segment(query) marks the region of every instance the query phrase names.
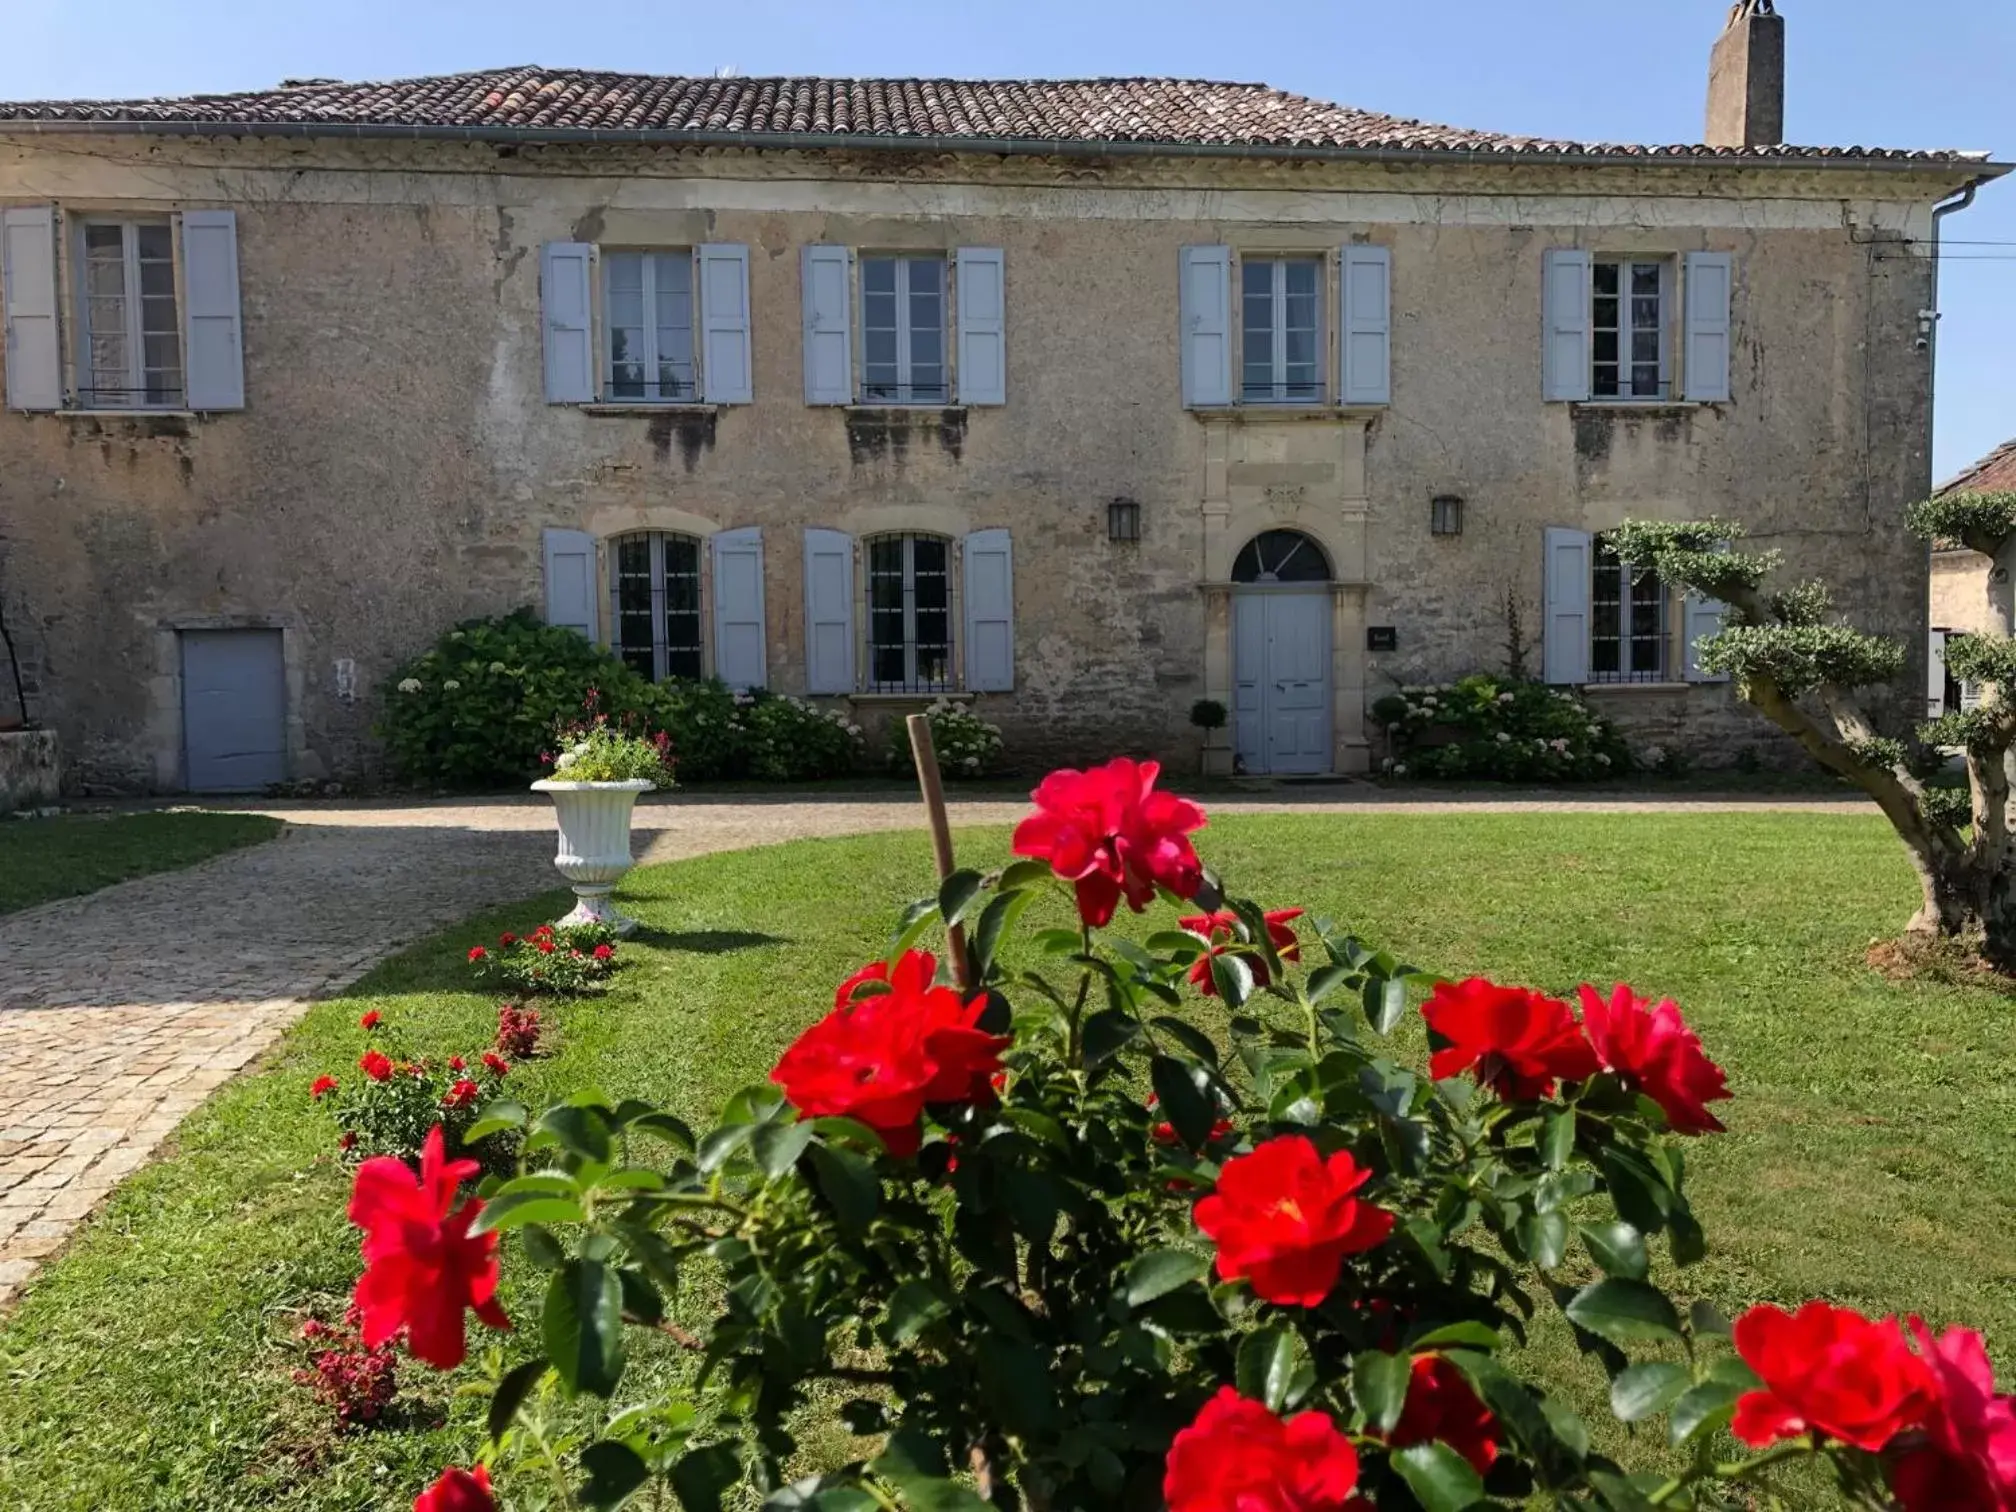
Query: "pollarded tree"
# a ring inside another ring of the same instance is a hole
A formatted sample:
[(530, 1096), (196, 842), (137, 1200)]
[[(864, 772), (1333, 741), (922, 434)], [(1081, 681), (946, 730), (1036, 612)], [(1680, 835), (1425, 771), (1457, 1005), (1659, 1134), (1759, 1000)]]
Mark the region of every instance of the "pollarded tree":
[[(1908, 664), (1904, 646), (1837, 620), (1825, 583), (1807, 582), (1773, 589), (1780, 554), (1740, 550), (1741, 526), (1713, 519), (1686, 523), (1630, 522), (1607, 534), (1603, 547), (1636, 568), (1727, 606), (1722, 631), (1699, 642), (1700, 666), (1731, 677), (1740, 697), (1795, 739), (1820, 765), (1861, 787), (1882, 809), (1907, 849), (1921, 884), (1924, 902), (1907, 929), (1915, 935), (1977, 943), (1990, 960), (2016, 965), (2016, 834), (2012, 832), (2012, 772), (2015, 768), (2016, 670), (2010, 572), (1988, 573), (1988, 618), (1993, 632), (1949, 639), (1946, 663), (1954, 675), (1990, 690), (1978, 709), (1951, 711), (1900, 736), (1878, 730), (1859, 693), (1895, 683)], [(1911, 507), (1907, 525), (1920, 536), (1961, 542), (2000, 568), (2016, 567), (2016, 492), (1952, 494)], [(1969, 792), (1930, 784), (1951, 750), (1964, 757)]]

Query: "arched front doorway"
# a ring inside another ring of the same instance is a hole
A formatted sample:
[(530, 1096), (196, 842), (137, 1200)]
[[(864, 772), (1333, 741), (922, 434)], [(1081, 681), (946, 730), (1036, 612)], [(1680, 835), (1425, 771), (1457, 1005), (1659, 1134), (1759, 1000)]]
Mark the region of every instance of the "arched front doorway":
[(1329, 772), (1333, 766), (1331, 646), (1333, 629), (1331, 564), (1320, 545), (1306, 533), (1276, 528), (1253, 537), (1236, 557), (1232, 572), (1232, 646), (1235, 748), (1242, 768), (1250, 773), (1309, 774)]

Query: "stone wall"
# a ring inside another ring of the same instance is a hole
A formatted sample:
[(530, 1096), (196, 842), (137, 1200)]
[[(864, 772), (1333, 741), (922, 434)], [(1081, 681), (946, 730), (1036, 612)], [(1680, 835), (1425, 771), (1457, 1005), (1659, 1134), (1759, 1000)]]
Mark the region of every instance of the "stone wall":
[[(1901, 507), (1928, 492), (1929, 368), (1914, 344), (1931, 266), (1899, 238), (1926, 236), (1938, 176), (1674, 169), (1414, 168), (1147, 161), (1105, 164), (470, 148), (102, 139), (0, 141), (0, 200), (155, 209), (227, 204), (238, 209), (248, 408), (210, 417), (0, 414), (0, 519), (8, 604), (80, 777), (93, 788), (174, 788), (180, 748), (172, 631), (187, 624), (274, 623), (286, 629), (297, 776), (369, 769), (387, 671), (458, 619), (541, 600), (541, 529), (765, 530), (769, 682), (782, 692), (804, 688), (802, 527), (1014, 533), (1017, 691), (983, 699), (1017, 753), (1046, 760), (1139, 749), (1194, 769), (1193, 699), (1229, 696), (1221, 586), (1231, 554), (1258, 529), (1305, 527), (1342, 563), (1336, 643), (1340, 766), (1377, 759), (1363, 707), (1396, 685), (1506, 666), (1509, 615), (1520, 619), (1536, 672), (1544, 527), (1602, 528), (1630, 516), (1739, 518), (1799, 574), (1829, 576), (1857, 621), (1924, 646), (1925, 551), (1900, 528)], [(1270, 430), (1184, 410), (1179, 393), (1177, 266), (1185, 244), (1331, 252), (1356, 237), (1393, 249), (1393, 403), (1375, 410), (1315, 411)], [(552, 239), (649, 246), (738, 241), (751, 246), (755, 403), (708, 414), (640, 415), (548, 406), (541, 395), (539, 245)], [(798, 249), (815, 240), (890, 249), (998, 246), (1006, 249), (1008, 404), (956, 413), (811, 409), (802, 400)], [(1622, 253), (1733, 252), (1737, 256), (1734, 403), (1630, 407), (1542, 403), (1541, 259), (1555, 245)], [(1630, 722), (1655, 701), (1675, 739), (1712, 753), (1765, 739), (1763, 725), (1718, 686), (1597, 694)], [(1467, 501), (1461, 536), (1430, 536), (1429, 499), (1452, 492)], [(1141, 541), (1107, 540), (1107, 500), (1140, 501)], [(1396, 651), (1365, 652), (1372, 625), (1396, 628)]]
[(53, 730), (0, 731), (0, 814), (52, 806), (60, 800), (62, 775), (59, 742)]

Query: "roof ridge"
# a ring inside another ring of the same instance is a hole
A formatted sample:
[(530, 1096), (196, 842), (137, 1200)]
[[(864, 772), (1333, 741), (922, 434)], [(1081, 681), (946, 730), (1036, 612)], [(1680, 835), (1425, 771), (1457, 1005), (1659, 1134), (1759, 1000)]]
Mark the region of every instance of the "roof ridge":
[[(1974, 491), (1972, 486), (1985, 479), (1994, 479), (1991, 491), (2016, 491), (2016, 438), (2012, 438), (1996, 447), (1935, 490), (1935, 498), (1958, 492)], [(2007, 478), (1993, 476), (2006, 469)]]

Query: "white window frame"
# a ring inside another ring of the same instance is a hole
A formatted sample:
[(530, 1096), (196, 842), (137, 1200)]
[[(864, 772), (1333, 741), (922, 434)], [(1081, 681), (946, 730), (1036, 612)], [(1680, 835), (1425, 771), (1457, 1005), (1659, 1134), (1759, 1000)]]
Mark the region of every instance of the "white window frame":
[[(858, 337), (855, 389), (860, 403), (881, 407), (914, 407), (943, 408), (955, 402), (954, 350), (957, 331), (954, 274), (955, 257), (947, 251), (897, 251), (857, 252), (855, 257), (854, 320)], [(940, 269), (939, 298), (939, 333), (942, 381), (938, 398), (917, 398), (913, 376), (910, 268), (920, 262), (936, 263)], [(895, 269), (896, 398), (873, 394), (868, 377), (867, 267), (873, 262), (893, 262)]]
[[(596, 283), (601, 306), (599, 322), (602, 349), (601, 393), (604, 402), (620, 404), (701, 404), (704, 385), (701, 367), (700, 271), (695, 248), (646, 248), (621, 246), (596, 248), (601, 271)], [(644, 395), (619, 395), (616, 391), (615, 327), (611, 293), (612, 259), (632, 256), (640, 258), (640, 281), (646, 321), (642, 329), (644, 351), (641, 364), (647, 376)], [(657, 317), (658, 278), (660, 266), (666, 263), (685, 263), (688, 282), (687, 362), (691, 375), (689, 392), (667, 396), (661, 392), (660, 368), (664, 358), (659, 348), (660, 328)]]
[[(1591, 259), (1589, 278), (1589, 385), (1590, 403), (1670, 402), (1679, 394), (1674, 358), (1674, 327), (1681, 313), (1678, 298), (1677, 258), (1667, 253), (1623, 254), (1596, 253)], [(1637, 328), (1631, 324), (1632, 276), (1637, 267), (1652, 265), (1659, 267), (1659, 370), (1652, 392), (1642, 392), (1636, 387), (1631, 347)], [(1599, 275), (1606, 266), (1619, 269), (1618, 316), (1618, 393), (1601, 394), (1598, 383), (1597, 336), (1608, 327), (1598, 326), (1597, 314), (1598, 288)]]
[[(72, 398), (76, 407), (86, 409), (181, 410), (187, 406), (188, 356), (184, 319), (185, 292), (183, 288), (178, 217), (83, 215), (73, 217), (69, 246), (75, 338), (72, 356)], [(122, 237), (122, 340), (125, 346), (125, 384), (118, 390), (96, 388), (92, 348), (89, 234), (92, 229), (118, 227)], [(173, 325), (168, 333), (176, 343), (178, 384), (158, 399), (148, 397), (147, 373), (158, 370), (147, 367), (139, 235), (141, 226), (159, 227), (168, 237)]]
[[(1235, 402), (1256, 405), (1323, 405), (1330, 394), (1330, 340), (1327, 334), (1331, 325), (1329, 289), (1334, 280), (1333, 262), (1328, 253), (1272, 251), (1238, 255), (1235, 261), (1237, 320), (1237, 345), (1235, 349)], [(1315, 275), (1315, 325), (1311, 334), (1315, 353), (1314, 391), (1307, 395), (1290, 394), (1287, 373), (1287, 269), (1292, 263), (1311, 267)], [(1272, 395), (1251, 391), (1245, 380), (1247, 319), (1246, 269), (1250, 264), (1268, 264), (1272, 266), (1271, 292)]]
[[(960, 562), (958, 539), (927, 531), (900, 531), (864, 536), (861, 541), (861, 577), (864, 599), (862, 685), (867, 692), (933, 694), (958, 691), (963, 681), (958, 617), (961, 607), (955, 586)], [(919, 677), (915, 545), (920, 537), (942, 542), (945, 553), (945, 676), (940, 680)], [(876, 651), (883, 643), (876, 640), (875, 547), (899, 539), (903, 545), (902, 584), (903, 680), (894, 682), (877, 678)]]
[[(1632, 632), (1634, 611), (1648, 590), (1640, 588), (1638, 571), (1629, 563), (1608, 557), (1600, 549), (1591, 552), (1591, 577), (1589, 593), (1589, 662), (1586, 674), (1590, 685), (1615, 686), (1676, 681), (1673, 663), (1673, 590), (1652, 574), (1649, 581), (1656, 584), (1659, 621), (1657, 666), (1646, 668), (1636, 667), (1634, 653), (1636, 638)], [(1606, 602), (1598, 596), (1595, 576), (1613, 567), (1619, 572), (1618, 619), (1618, 670), (1600, 673), (1595, 666), (1600, 607)]]
[(707, 542), (686, 532), (652, 530), (627, 532), (608, 539), (610, 610), (610, 650), (628, 664), (626, 652), (646, 650), (645, 646), (631, 646), (623, 640), (622, 547), (643, 537), (649, 545), (648, 580), (651, 626), (651, 681), (662, 682), (672, 676), (665, 563), (667, 543), (675, 539), (689, 545), (695, 554), (693, 571), (695, 631), (696, 677), (708, 676)]

